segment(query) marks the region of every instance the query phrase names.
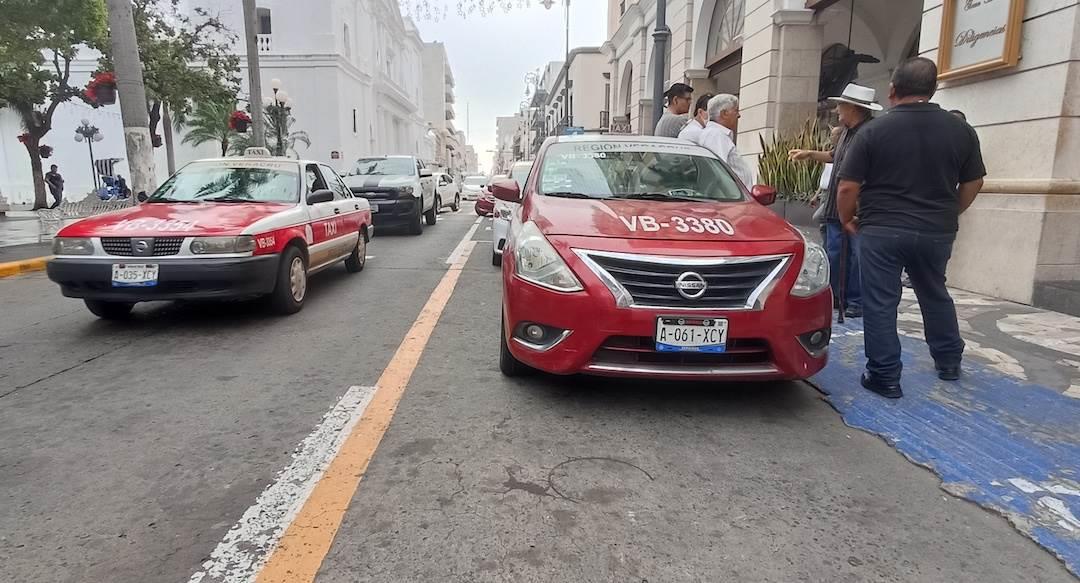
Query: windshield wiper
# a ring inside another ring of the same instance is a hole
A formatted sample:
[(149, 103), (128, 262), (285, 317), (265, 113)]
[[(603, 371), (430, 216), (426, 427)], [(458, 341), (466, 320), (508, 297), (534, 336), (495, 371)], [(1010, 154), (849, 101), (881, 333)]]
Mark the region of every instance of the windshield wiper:
[(543, 194), (546, 196), (566, 198), (583, 199), (596, 199), (601, 197), (591, 196), (587, 194), (567, 191), (558, 191), (556, 192), (544, 192)]
[(222, 196), (221, 197), (209, 198), (203, 200), (211, 202), (240, 203), (253, 203), (264, 202), (261, 201), (245, 198), (233, 196)]
[(704, 199), (698, 198), (677, 196), (661, 192), (641, 192), (639, 193), (627, 193), (614, 196), (613, 198), (624, 199), (652, 200), (658, 201), (682, 201), (697, 202)]
[(187, 199), (179, 199), (164, 197), (159, 198), (150, 198), (145, 202), (154, 203), (175, 203), (194, 204), (198, 204), (203, 202), (199, 200)]

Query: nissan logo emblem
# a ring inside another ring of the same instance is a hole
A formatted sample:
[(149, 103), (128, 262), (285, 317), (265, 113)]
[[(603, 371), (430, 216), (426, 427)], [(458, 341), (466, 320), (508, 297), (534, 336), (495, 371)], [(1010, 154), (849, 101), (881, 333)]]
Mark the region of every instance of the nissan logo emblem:
[(134, 242), (134, 250), (138, 253), (146, 253), (149, 249), (149, 241), (140, 239)]
[(703, 276), (694, 272), (684, 272), (676, 279), (675, 284), (676, 291), (684, 298), (693, 300), (702, 297), (705, 293), (708, 286)]

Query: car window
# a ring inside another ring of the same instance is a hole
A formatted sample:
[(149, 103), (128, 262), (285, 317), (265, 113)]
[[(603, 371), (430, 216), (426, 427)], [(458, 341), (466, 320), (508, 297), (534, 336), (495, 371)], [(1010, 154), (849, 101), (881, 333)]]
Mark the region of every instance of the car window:
[(379, 157), (377, 158), (363, 158), (358, 160), (349, 174), (352, 175), (400, 175), (409, 176), (414, 174), (413, 163), (410, 158), (391, 158)]
[(348, 188), (346, 188), (334, 170), (328, 166), (323, 164), (319, 166), (323, 176), (328, 183), (329, 188), (335, 193), (335, 198), (340, 199), (351, 198), (351, 193)]
[(305, 169), (305, 173), (306, 181), (309, 193), (329, 188), (320, 174), (316, 164), (308, 164)]
[(680, 199), (727, 201), (742, 201), (745, 197), (736, 180), (720, 161), (700, 148), (690, 145), (611, 142), (613, 143), (553, 144), (545, 154), (540, 173), (538, 190), (543, 194), (564, 194), (569, 193), (600, 198), (668, 197)]
[(295, 162), (289, 163), (267, 161), (229, 160), (216, 162), (197, 162), (186, 165), (170, 178), (149, 198), (147, 202), (159, 202), (205, 200), (209, 201), (218, 200), (253, 202), (285, 202), (294, 203), (299, 200), (300, 184), (299, 166)]
[(509, 178), (516, 180), (521, 188), (524, 188), (526, 182), (532, 167), (531, 164), (517, 164), (512, 167)]

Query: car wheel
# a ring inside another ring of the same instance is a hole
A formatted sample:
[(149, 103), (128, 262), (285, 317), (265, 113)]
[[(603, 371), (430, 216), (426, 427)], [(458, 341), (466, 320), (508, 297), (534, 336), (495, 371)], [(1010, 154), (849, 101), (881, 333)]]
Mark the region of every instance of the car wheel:
[(525, 376), (534, 371), (529, 367), (515, 358), (510, 351), (508, 347), (508, 340), (505, 333), (505, 321), (503, 318), (500, 323), (500, 353), (499, 364), (500, 370), (504, 376), (511, 377)]
[(428, 226), (434, 226), (437, 221), (437, 216), (439, 211), (441, 207), (441, 199), (437, 196), (431, 209), (431, 210), (425, 213), (425, 221)]
[(493, 249), (491, 260), (492, 265), (498, 267), (502, 265), (502, 254), (496, 253)]
[(367, 243), (365, 235), (362, 231), (359, 235), (357, 243), (351, 255), (345, 261), (346, 270), (351, 273), (356, 273), (362, 271), (366, 263), (366, 247)]
[(123, 302), (116, 302), (86, 299), (84, 302), (86, 306), (93, 314), (102, 319), (109, 320), (119, 320), (129, 318), (135, 303)]
[(409, 225), (408, 232), (411, 235), (419, 235), (423, 233), (424, 218), (422, 210), (422, 199), (417, 199), (415, 215)]
[(270, 303), (273, 310), (281, 314), (293, 314), (300, 311), (303, 307), (308, 285), (307, 265), (303, 255), (297, 247), (289, 246), (283, 254), (279, 266), (276, 285), (270, 297)]
[(451, 206), (451, 210), (456, 213), (460, 210), (461, 206), (461, 194), (457, 194), (455, 197), (454, 202)]

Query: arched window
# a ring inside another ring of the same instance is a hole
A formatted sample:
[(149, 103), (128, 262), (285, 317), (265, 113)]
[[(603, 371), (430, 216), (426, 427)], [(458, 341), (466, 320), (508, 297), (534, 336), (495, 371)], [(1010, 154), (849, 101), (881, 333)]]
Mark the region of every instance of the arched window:
[(710, 23), (706, 52), (706, 64), (710, 64), (718, 59), (726, 56), (734, 49), (741, 46), (745, 17), (745, 0), (716, 0)]

